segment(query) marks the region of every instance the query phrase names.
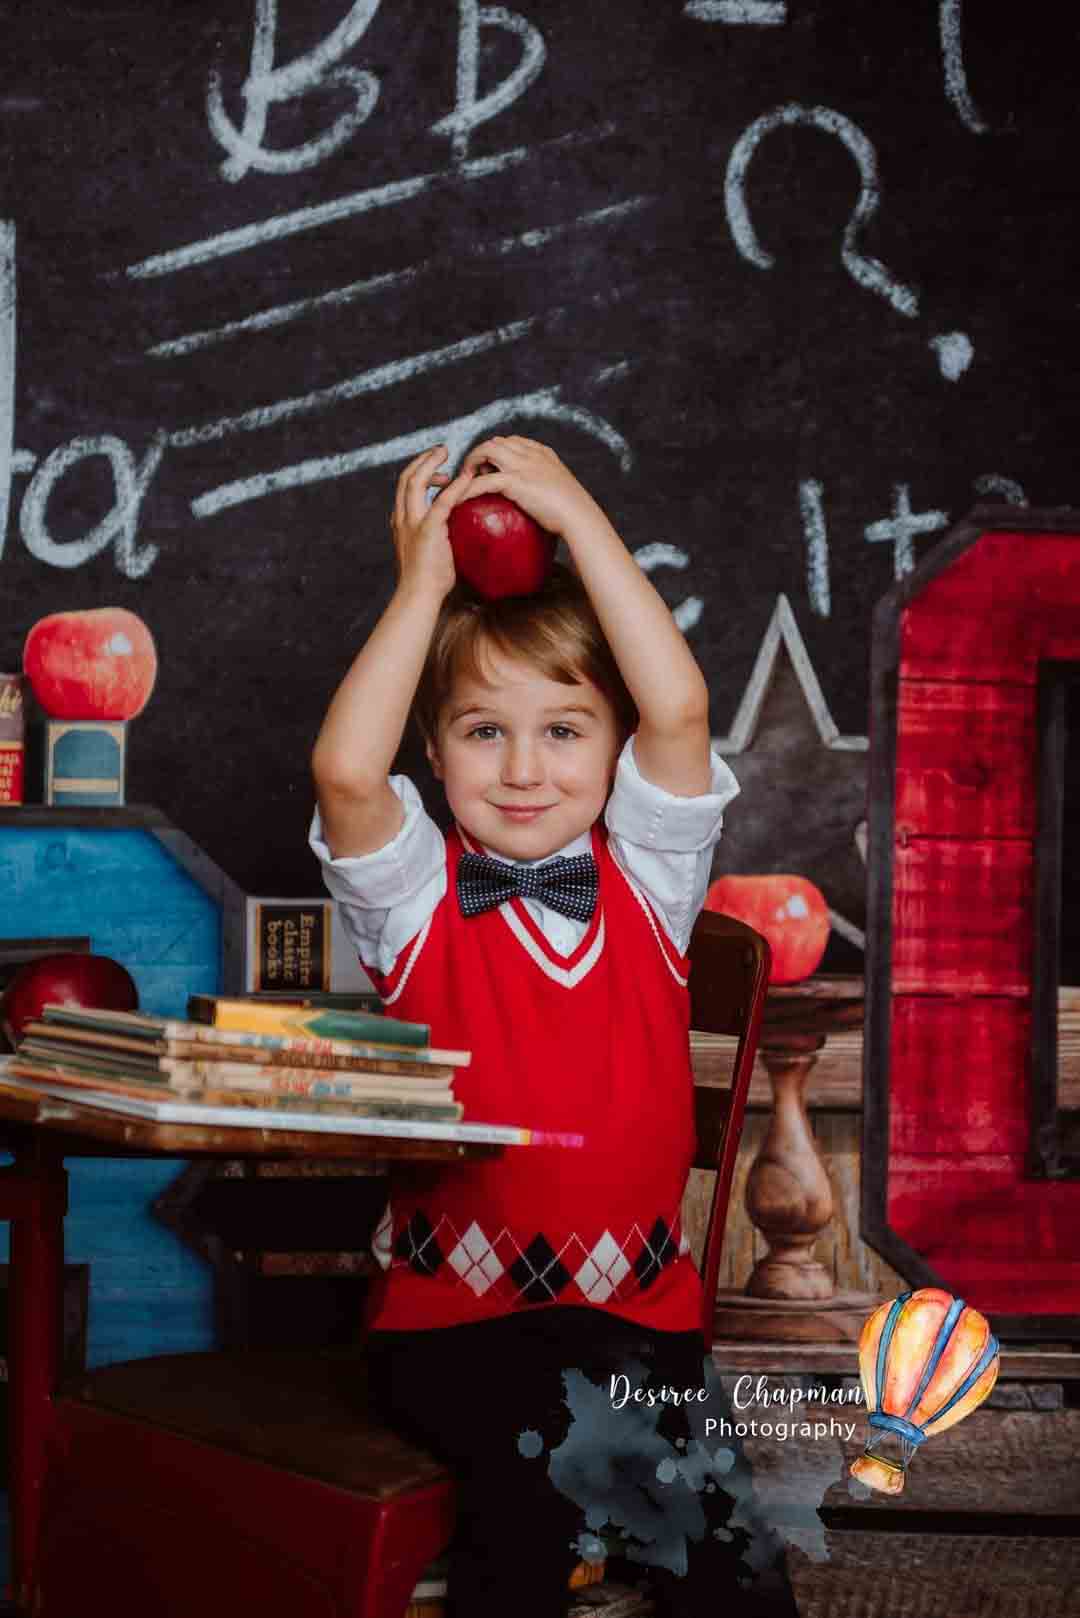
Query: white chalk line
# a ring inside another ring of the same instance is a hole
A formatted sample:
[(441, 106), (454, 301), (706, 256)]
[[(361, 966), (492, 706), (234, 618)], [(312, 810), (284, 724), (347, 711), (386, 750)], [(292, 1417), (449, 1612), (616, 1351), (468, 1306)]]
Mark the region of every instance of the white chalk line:
[(0, 558), (3, 554), (6, 539), (14, 449), (14, 401), (16, 346), (16, 234), (14, 221), (2, 219), (0, 223)]
[(551, 420), (580, 429), (607, 446), (624, 472), (631, 470), (634, 455), (626, 439), (605, 419), (563, 400), (561, 388), (557, 386), (515, 396), (500, 398), (468, 414), (354, 450), (307, 460), (214, 487), (190, 502), (193, 515), (200, 520), (224, 510), (283, 491), (350, 475), (354, 472), (406, 460), (437, 443), (446, 443), (450, 464), (454, 467), (469, 445), (496, 426), (505, 426), (517, 418)]
[(831, 613), (830, 571), (828, 537), (823, 502), (823, 484), (817, 479), (806, 479), (799, 483), (799, 501), (806, 542), (808, 592), (812, 608), (819, 616), (828, 617)]
[(941, 0), (939, 22), (946, 90), (947, 95), (965, 126), (974, 133), (987, 133), (991, 126), (980, 116), (969, 91), (963, 57), (961, 10), (961, 0)]
[[(362, 279), (325, 293), (275, 306), (217, 327), (200, 330), (155, 345), (145, 350), (148, 356), (156, 358), (179, 357), (237, 337), (277, 327), (304, 318), (322, 309), (337, 307), (408, 284), (435, 270), (446, 268), (446, 260), (435, 257), (398, 270)], [(520, 249), (537, 250), (574, 231), (605, 224), (645, 207), (656, 199), (652, 196), (641, 194), (615, 204), (581, 214), (571, 221), (530, 230), (495, 242), (478, 244), (469, 250), (470, 256), (505, 255)]]
[(414, 266), (362, 279), (326, 293), (270, 307), (257, 313), (228, 322), (218, 327), (201, 329), (154, 345), (144, 350), (149, 357), (159, 358), (179, 357), (245, 335), (276, 327), (305, 317), (319, 310), (346, 304), (408, 283), (427, 271), (433, 261), (426, 261)]
[(787, 0), (687, 0), (683, 13), (692, 19), (733, 25), (776, 26), (787, 22)]
[[(633, 551), (633, 556), (641, 570), (647, 574), (661, 567), (670, 567), (681, 570), (690, 565), (689, 553), (684, 549), (663, 541), (655, 541), (644, 544)], [(672, 615), (681, 632), (685, 634), (701, 620), (705, 604), (703, 598), (696, 596), (689, 596), (672, 609)]]
[(261, 245), (322, 227), (382, 207), (397, 205), (436, 187), (483, 179), (515, 166), (548, 149), (585, 144), (608, 139), (617, 127), (610, 123), (589, 131), (575, 131), (532, 146), (521, 146), (436, 171), (395, 181), (237, 228), (151, 256), (125, 267), (123, 273), (135, 280), (171, 274)]
[(219, 440), (237, 433), (257, 431), (284, 421), (331, 408), (337, 404), (405, 382), (430, 371), (452, 365), (520, 340), (544, 319), (553, 318), (562, 311), (554, 310), (544, 317), (535, 316), (503, 325), (443, 347), (384, 364), (329, 386), (214, 421), (171, 431), (166, 439), (170, 447), (185, 448)]

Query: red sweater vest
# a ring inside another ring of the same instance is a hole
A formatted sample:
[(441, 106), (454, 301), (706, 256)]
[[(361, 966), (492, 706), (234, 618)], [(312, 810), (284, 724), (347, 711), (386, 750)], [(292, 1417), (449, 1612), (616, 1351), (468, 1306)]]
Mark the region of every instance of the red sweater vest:
[(432, 1328), (486, 1319), (524, 1308), (587, 1304), (662, 1330), (688, 1330), (701, 1324), (701, 1285), (681, 1228), (680, 1207), (694, 1148), (693, 1087), (688, 1038), (687, 957), (679, 955), (647, 902), (609, 852), (606, 831), (595, 825), (591, 835), (599, 872), (599, 902), (582, 942), (568, 958), (555, 953), (518, 899), (470, 919), (461, 915), (455, 880), (464, 839), (455, 828), (447, 836), (448, 890), (428, 923), (401, 952), (387, 977), (366, 966), (392, 1015), (430, 1023), (432, 1045), (471, 1050), (471, 1066), (455, 1070), (454, 1088), (468, 1118), (585, 1135), (582, 1147), (509, 1146), (497, 1157), (456, 1165), (413, 1166), (394, 1173), (391, 1202), (373, 1243), (383, 1269), (373, 1284), (366, 1323), (374, 1329)]

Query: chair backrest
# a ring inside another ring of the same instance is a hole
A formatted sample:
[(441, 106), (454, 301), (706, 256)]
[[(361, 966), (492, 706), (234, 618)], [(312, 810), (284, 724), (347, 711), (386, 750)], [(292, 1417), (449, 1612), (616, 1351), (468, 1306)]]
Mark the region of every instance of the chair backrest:
[(752, 928), (726, 915), (703, 910), (695, 926), (690, 943), (690, 1025), (693, 1030), (737, 1038), (731, 1084), (727, 1088), (697, 1085), (694, 1092), (697, 1147), (693, 1166), (716, 1171), (701, 1264), (704, 1306), (702, 1327), (707, 1351), (712, 1346), (717, 1288), (726, 1217), (751, 1076), (758, 1045), (772, 957), (767, 941)]

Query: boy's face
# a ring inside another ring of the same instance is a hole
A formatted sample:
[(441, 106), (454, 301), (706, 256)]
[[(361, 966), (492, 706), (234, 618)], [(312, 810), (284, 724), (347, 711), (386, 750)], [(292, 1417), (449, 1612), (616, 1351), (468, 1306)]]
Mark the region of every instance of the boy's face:
[(540, 859), (552, 854), (590, 827), (603, 812), (620, 746), (613, 707), (601, 691), (586, 677), (573, 686), (553, 681), (530, 665), (485, 647), (482, 666), (489, 679), (459, 677), (440, 713), (436, 742), (426, 749), (435, 774), (443, 782), (451, 810), (461, 826), (476, 842), (513, 859)]

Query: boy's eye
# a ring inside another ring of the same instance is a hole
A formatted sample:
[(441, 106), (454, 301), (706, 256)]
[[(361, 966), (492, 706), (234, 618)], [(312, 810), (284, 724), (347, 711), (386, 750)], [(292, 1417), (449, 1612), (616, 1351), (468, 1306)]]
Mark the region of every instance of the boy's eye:
[(498, 727), (491, 723), (485, 723), (472, 727), (467, 733), (469, 737), (476, 737), (482, 740), (488, 740), (498, 733)]
[(550, 728), (553, 735), (558, 739), (571, 738), (577, 736), (578, 732), (574, 728), (567, 724), (555, 723)]

